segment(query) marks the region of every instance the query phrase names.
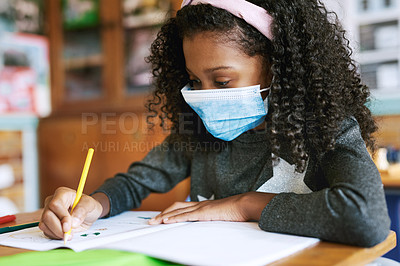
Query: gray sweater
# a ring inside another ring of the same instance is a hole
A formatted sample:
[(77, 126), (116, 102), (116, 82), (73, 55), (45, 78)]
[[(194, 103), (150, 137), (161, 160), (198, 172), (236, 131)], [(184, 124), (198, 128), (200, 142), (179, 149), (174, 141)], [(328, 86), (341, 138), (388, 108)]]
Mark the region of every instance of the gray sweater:
[(337, 136), (335, 149), (318, 158), (310, 154), (305, 173), (296, 172), (289, 156), (285, 155), (285, 149), (279, 155), (279, 163), (274, 165), (271, 156), (271, 151), (265, 134), (252, 131), (245, 132), (233, 141), (222, 143), (218, 152), (212, 147), (207, 151), (188, 146), (183, 143), (173, 143), (168, 136), (162, 144), (152, 149), (142, 161), (133, 163), (127, 173), (120, 173), (108, 180), (95, 192), (104, 192), (110, 199), (110, 216), (140, 206), (142, 200), (152, 192), (167, 192), (185, 178), (191, 176), (191, 201), (197, 201), (208, 199), (219, 199), (251, 191), (278, 193), (264, 209), (259, 222), (260, 228), (267, 231), (315, 237), (325, 240), (368, 247), (383, 241), (389, 233), (390, 224), (380, 175), (368, 153), (357, 122), (353, 117), (343, 121), (341, 129)]

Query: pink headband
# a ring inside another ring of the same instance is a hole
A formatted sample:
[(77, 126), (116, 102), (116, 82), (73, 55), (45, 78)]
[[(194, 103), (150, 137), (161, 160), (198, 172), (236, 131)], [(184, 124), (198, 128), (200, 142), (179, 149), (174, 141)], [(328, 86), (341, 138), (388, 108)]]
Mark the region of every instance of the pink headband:
[(223, 9), (229, 12), (237, 17), (244, 19), (247, 23), (253, 26), (269, 39), (272, 40), (273, 36), (272, 37), (271, 26), (273, 19), (266, 11), (266, 10), (256, 5), (244, 0), (237, 0), (233, 1), (223, 0), (183, 0), (181, 7), (188, 5), (203, 4), (209, 4), (215, 7)]

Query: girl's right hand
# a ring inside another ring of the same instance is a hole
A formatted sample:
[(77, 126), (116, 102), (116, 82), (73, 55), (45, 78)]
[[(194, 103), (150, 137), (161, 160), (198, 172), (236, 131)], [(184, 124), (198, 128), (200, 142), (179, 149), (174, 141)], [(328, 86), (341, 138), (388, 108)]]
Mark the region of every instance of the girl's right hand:
[[(64, 235), (64, 232), (68, 232), (71, 228), (80, 231), (86, 230), (102, 215), (103, 207), (99, 201), (90, 196), (83, 194), (79, 202), (71, 215), (70, 212), (76, 195), (76, 191), (65, 187), (61, 187), (56, 190), (54, 195), (47, 197), (45, 201), (45, 205), (39, 225), (39, 227), (47, 237), (54, 239), (63, 239)], [(72, 235), (68, 237), (71, 239)]]

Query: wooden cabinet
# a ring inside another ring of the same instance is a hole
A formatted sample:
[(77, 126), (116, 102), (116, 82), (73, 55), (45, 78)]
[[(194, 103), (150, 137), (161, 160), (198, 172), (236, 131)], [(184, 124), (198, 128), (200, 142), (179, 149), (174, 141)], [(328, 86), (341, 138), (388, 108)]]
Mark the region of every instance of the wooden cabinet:
[[(143, 58), (149, 49), (149, 44), (160, 26), (160, 17), (170, 15), (179, 7), (180, 1), (158, 0), (46, 0), (46, 22), (50, 45), (52, 112), (50, 117), (40, 119), (38, 133), (40, 174), (41, 202), (58, 187), (65, 186), (73, 188), (77, 187), (88, 147), (95, 147), (95, 153), (84, 193), (90, 193), (107, 179), (117, 173), (126, 171), (130, 164), (143, 158), (151, 148), (160, 143), (166, 137), (167, 133), (156, 127), (154, 132), (147, 130), (146, 119), (145, 102), (151, 91), (148, 78), (148, 70)], [(183, 201), (189, 193), (189, 181), (187, 180), (165, 195), (152, 195), (142, 203), (144, 209), (160, 210), (177, 200)]]
[(48, 34), (50, 42), (51, 80), (52, 96), (52, 108), (54, 114), (109, 111), (142, 110), (144, 100), (148, 94), (151, 87), (149, 67), (144, 61), (144, 57), (148, 54), (149, 46), (164, 19), (174, 13), (174, 9), (178, 6), (178, 1), (160, 0), (145, 0), (141, 1), (131, 0), (46, 0)]
[[(95, 152), (86, 183), (84, 193), (90, 194), (107, 179), (112, 177), (119, 172), (125, 172), (132, 162), (140, 160), (155, 146), (161, 143), (166, 135), (160, 129), (148, 130), (146, 123), (142, 118), (131, 119), (137, 115), (127, 116), (122, 114), (108, 113), (106, 117), (100, 113), (96, 123), (85, 124), (86, 119), (79, 116), (51, 117), (43, 119), (39, 122), (39, 143), (41, 203), (59, 187), (64, 186), (76, 189), (78, 184), (88, 147), (93, 147)], [(152, 194), (144, 201), (141, 209), (154, 210), (161, 210), (167, 207), (175, 201), (184, 201), (189, 193), (189, 180), (185, 180), (171, 191), (166, 194)]]

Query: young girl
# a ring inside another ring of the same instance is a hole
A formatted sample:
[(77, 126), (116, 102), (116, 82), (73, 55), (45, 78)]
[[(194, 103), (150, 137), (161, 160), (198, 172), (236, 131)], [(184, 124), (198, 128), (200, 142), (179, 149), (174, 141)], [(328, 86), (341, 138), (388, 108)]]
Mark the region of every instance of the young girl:
[(380, 176), (366, 148), (374, 149), (373, 133), (377, 129), (370, 112), (365, 106), (369, 96), (369, 89), (362, 84), (342, 28), (329, 20), (335, 17), (317, 0), (300, 1), (284, 0), (185, 0), (180, 11), (163, 26), (152, 46), (149, 60), (153, 66), (155, 89), (154, 98), (147, 106), (152, 113), (171, 125), (171, 133), (161, 145), (151, 150), (143, 160), (132, 164), (127, 173), (122, 173), (107, 181), (89, 197), (84, 195), (71, 216), (68, 211), (73, 203), (75, 191), (62, 187), (46, 200), (44, 212), (39, 226), (48, 237), (59, 239), (71, 228), (87, 228), (100, 217), (108, 217), (139, 206), (142, 200), (152, 192), (167, 192), (186, 177), (191, 177), (191, 202), (176, 203), (151, 220), (151, 224), (206, 220), (249, 221), (256, 220), (262, 230), (315, 237), (325, 240), (364, 246), (372, 246), (384, 240), (388, 234), (390, 221), (388, 215)]

